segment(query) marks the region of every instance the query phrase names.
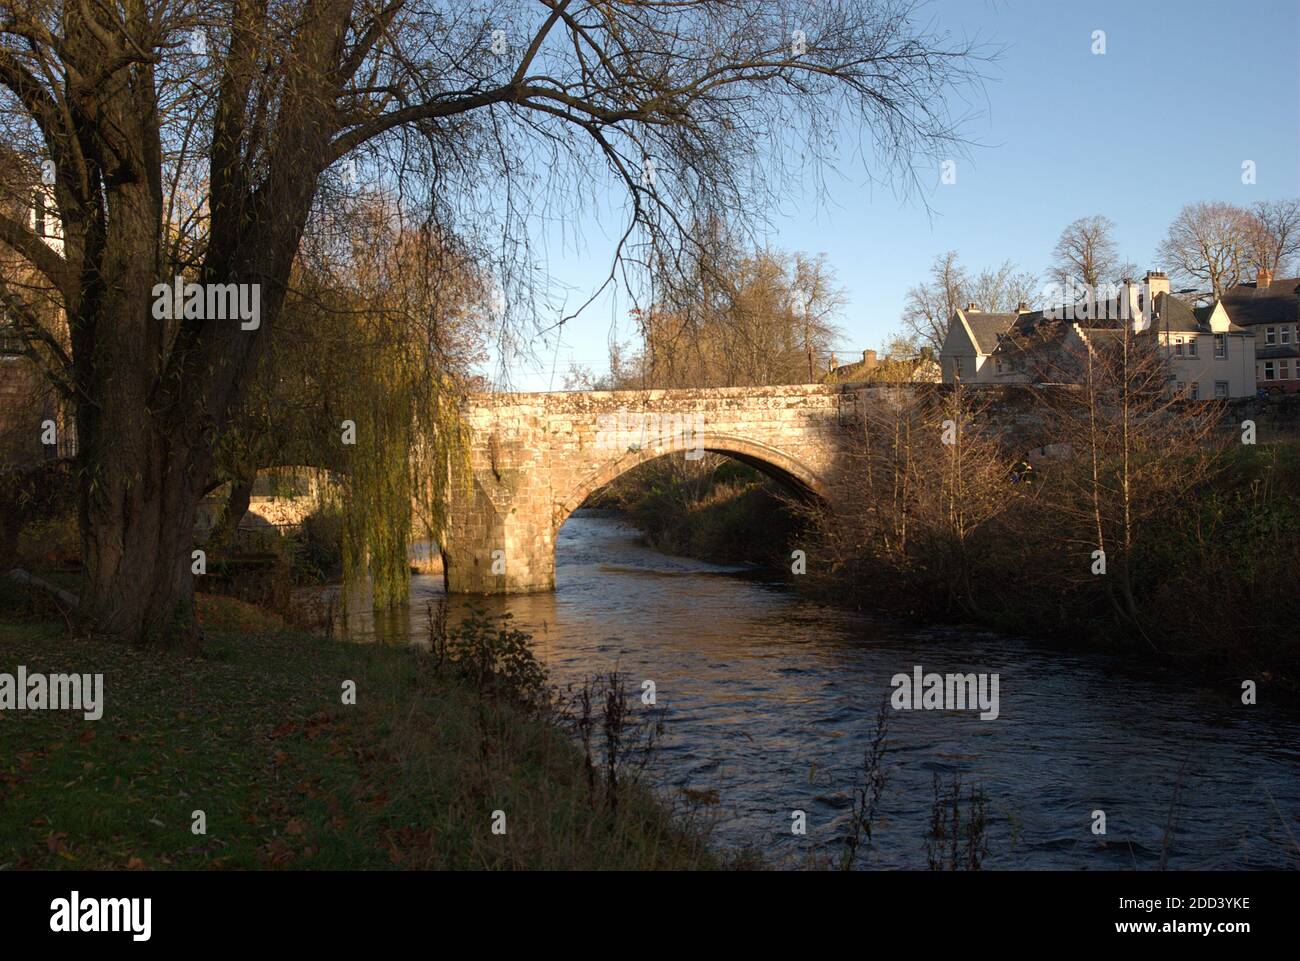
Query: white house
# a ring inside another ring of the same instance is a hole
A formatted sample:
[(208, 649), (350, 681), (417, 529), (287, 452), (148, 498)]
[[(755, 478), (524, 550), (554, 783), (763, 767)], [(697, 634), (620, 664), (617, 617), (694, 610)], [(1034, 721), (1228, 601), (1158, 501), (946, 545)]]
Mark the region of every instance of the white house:
[[(1141, 285), (1128, 280), (1103, 298), (1092, 298), (1046, 311), (1029, 311), (1023, 306), (1015, 313), (983, 313), (973, 304), (954, 313), (940, 356), (943, 381), (973, 384), (1024, 383), (1045, 380), (1042, 370), (1029, 370), (1024, 346), (1031, 332), (1048, 332), (1054, 351), (1067, 353), (1090, 348), (1113, 338), (1127, 326), (1134, 334), (1155, 337), (1170, 363), (1170, 386), (1194, 399), (1248, 397), (1256, 392), (1255, 336), (1251, 330), (1233, 323), (1223, 301), (1195, 309), (1171, 293), (1166, 275), (1150, 271)], [(1066, 371), (1070, 365), (1050, 365)]]

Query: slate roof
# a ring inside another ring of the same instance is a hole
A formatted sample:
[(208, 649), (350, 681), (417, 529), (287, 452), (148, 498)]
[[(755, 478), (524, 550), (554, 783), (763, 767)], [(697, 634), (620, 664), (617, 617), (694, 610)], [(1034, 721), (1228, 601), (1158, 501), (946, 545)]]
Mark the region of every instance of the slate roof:
[(991, 354), (998, 344), (998, 335), (1007, 332), (1020, 315), (1013, 313), (988, 313), (980, 311), (964, 311), (964, 316), (975, 339), (978, 351), (982, 354)]
[(1222, 300), (1233, 321), (1244, 326), (1257, 326), (1261, 324), (1293, 323), (1300, 320), (1300, 278), (1295, 277), (1275, 280), (1266, 288), (1260, 288), (1255, 284), (1241, 284), (1224, 291)]

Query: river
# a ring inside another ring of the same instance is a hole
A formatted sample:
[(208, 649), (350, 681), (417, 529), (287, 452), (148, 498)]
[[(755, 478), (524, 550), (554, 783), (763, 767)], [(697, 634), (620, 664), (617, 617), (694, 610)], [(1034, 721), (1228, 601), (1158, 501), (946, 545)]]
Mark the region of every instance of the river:
[[(785, 868), (823, 863), (841, 852), (864, 752), (893, 675), (925, 672), (999, 675), (998, 718), (982, 721), (977, 711), (923, 710), (889, 711), (884, 769), (887, 779), (871, 849), (859, 856), (863, 867), (925, 868), (934, 774), (982, 787), (989, 813), (987, 868), (1076, 869), (1155, 869), (1164, 857), (1170, 869), (1296, 868), (1300, 857), (1300, 714), (1268, 704), (1242, 705), (1237, 677), (1212, 688), (1190, 685), (1173, 672), (1137, 667), (1125, 660), (972, 629), (923, 629), (817, 604), (748, 571), (665, 555), (641, 545), (638, 532), (616, 516), (579, 510), (558, 533), (556, 593), (502, 598), (453, 598), (453, 622), (468, 605), (513, 612), (517, 624), (534, 633), (537, 654), (561, 687), (591, 674), (619, 669), (637, 694), (644, 679), (652, 680), (667, 724), (649, 775), (657, 791), (679, 806), (689, 790), (718, 847), (755, 847), (769, 863)], [(410, 607), (380, 620), (355, 616), (348, 629), (357, 639), (402, 642), (426, 638), (426, 603), (443, 595), (441, 576), (415, 576)], [(807, 834), (791, 833), (794, 810), (806, 812)], [(1093, 834), (1094, 811), (1104, 811), (1106, 833)]]

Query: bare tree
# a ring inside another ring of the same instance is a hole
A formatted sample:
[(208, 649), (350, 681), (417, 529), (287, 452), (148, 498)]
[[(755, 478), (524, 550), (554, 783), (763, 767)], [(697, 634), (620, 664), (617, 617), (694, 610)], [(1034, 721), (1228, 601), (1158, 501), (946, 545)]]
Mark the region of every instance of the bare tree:
[(934, 260), (929, 281), (909, 289), (901, 321), (904, 336), (919, 346), (930, 348), (936, 356), (941, 350), (954, 312), (972, 301), (988, 312), (1014, 313), (1022, 302), (1033, 308), (1039, 299), (1036, 279), (1032, 273), (1020, 270), (1010, 261), (983, 270), (973, 278), (961, 264), (956, 251), (949, 251)]
[(1020, 270), (1010, 261), (1005, 261), (996, 267), (981, 270), (971, 282), (964, 298), (967, 302), (975, 302), (982, 310), (998, 313), (1014, 313), (1022, 303), (1032, 310), (1037, 306), (1040, 299), (1038, 279), (1031, 272)]
[(1036, 382), (1069, 385), (1032, 395), (1048, 407), (1048, 435), (1055, 450), (1066, 453), (1064, 460), (1048, 471), (1057, 487), (1041, 500), (1060, 521), (1055, 530), (1065, 549), (1065, 583), (1102, 583), (1118, 620), (1142, 628), (1141, 557), (1150, 546), (1150, 519), (1178, 507), (1215, 467), (1214, 429), (1223, 411), (1217, 402), (1191, 401), (1172, 389), (1169, 354), (1152, 332), (1135, 332), (1130, 324), (1084, 331), (1082, 338), (1065, 323), (1053, 323), (1018, 338), (1022, 362)]
[(807, 362), (808, 383), (816, 383), (819, 358), (825, 355), (838, 331), (834, 322), (848, 301), (844, 292), (836, 283), (834, 272), (827, 262), (824, 254), (813, 256), (797, 252), (793, 258), (791, 284), (795, 315), (800, 324), (803, 347)]
[(662, 295), (640, 319), (643, 344), (641, 371), (628, 386), (653, 387), (744, 386), (807, 382), (839, 336), (834, 321), (846, 299), (824, 258), (765, 249), (747, 254), (719, 239), (704, 262), (689, 274), (663, 276), (660, 286)]
[(1292, 266), (1292, 260), (1300, 251), (1300, 197), (1270, 201), (1259, 201), (1250, 209), (1250, 220), (1247, 238), (1247, 257), (1257, 271), (1266, 270), (1276, 277)]
[[(300, 239), (329, 185), (382, 181), (425, 207), (430, 220), (497, 238), (499, 284), (509, 305), (528, 292), (527, 218), (563, 196), (571, 203), (613, 185), (628, 198), (616, 265), (629, 262), (633, 236), (668, 257), (683, 233), (681, 211), (718, 210), (754, 216), (787, 180), (786, 158), (830, 157), (835, 129), (865, 130), (880, 169), (915, 180), (914, 163), (936, 161), (960, 145), (944, 105), (949, 86), (969, 78), (974, 48), (918, 26), (911, 0), (818, 5), (772, 2), (542, 0), (529, 5), (419, 0), (121, 0), (0, 0), (0, 135), (49, 176), (64, 243), (60, 253), (13, 216), (0, 216), (0, 239), (38, 270), (65, 310), (70, 343), (51, 372), (77, 413), (85, 571), (80, 614), (89, 631), (137, 643), (196, 643), (190, 553), (197, 503), (211, 471), (215, 443), (241, 399), (286, 298)], [(259, 291), (259, 319), (255, 328), (198, 312), (165, 323), (154, 317), (155, 287), (176, 278)], [(11, 288), (5, 302), (33, 340), (51, 336)]]
[(802, 509), (810, 516), (827, 560), (823, 573), (880, 565), (878, 587), (886, 593), (906, 583), (912, 589), (943, 592), (941, 608), (975, 614), (982, 607), (972, 575), (979, 556), (976, 541), (1015, 501), (1017, 493), (1009, 478), (1009, 462), (989, 421), (989, 395), (959, 385), (925, 390), (891, 387), (877, 390), (860, 412), (863, 431), (850, 446), (842, 476), (845, 506), (832, 516), (811, 505)]
[(1063, 230), (1053, 251), (1053, 260), (1050, 272), (1054, 280), (1063, 286), (1073, 281), (1095, 288), (1104, 281), (1118, 279), (1114, 276), (1119, 266), (1118, 247), (1113, 236), (1116, 225), (1105, 216), (1095, 215), (1077, 219)]
[(937, 257), (932, 265), (930, 280), (912, 287), (908, 292), (901, 323), (905, 334), (923, 346), (931, 347), (937, 355), (942, 348), (953, 313), (964, 304), (970, 281), (965, 269), (960, 265), (957, 251), (949, 251)]
[(1221, 295), (1224, 290), (1241, 282), (1250, 257), (1251, 217), (1243, 209), (1224, 202), (1204, 202), (1185, 206), (1170, 226), (1166, 237), (1159, 246), (1158, 255), (1170, 271), (1186, 280), (1207, 282), (1215, 296)]

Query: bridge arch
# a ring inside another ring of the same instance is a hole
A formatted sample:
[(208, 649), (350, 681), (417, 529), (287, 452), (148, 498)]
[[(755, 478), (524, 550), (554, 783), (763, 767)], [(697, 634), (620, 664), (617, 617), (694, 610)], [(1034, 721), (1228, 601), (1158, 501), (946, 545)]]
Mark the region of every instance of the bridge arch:
[[(647, 461), (699, 449), (725, 455), (756, 468), (806, 498), (833, 508), (839, 492), (835, 479), (847, 447), (845, 424), (852, 424), (858, 398), (845, 386), (816, 384), (759, 387), (473, 395), (463, 404), (462, 415), (470, 443), (467, 483), (450, 491), (447, 531), (442, 541), (448, 590), (454, 593), (504, 594), (551, 590), (555, 587), (555, 542), (561, 524), (596, 490)], [(650, 430), (656, 444), (638, 449), (610, 446), (611, 418), (622, 424), (625, 414), (633, 425), (648, 417), (651, 424), (691, 425), (685, 430)]]
[(697, 437), (679, 438), (676, 442), (628, 451), (602, 464), (588, 474), (566, 495), (555, 503), (552, 530), (557, 531), (569, 517), (591, 494), (642, 464), (667, 456), (680, 455), (698, 449), (731, 457), (756, 469), (777, 481), (803, 499), (824, 503), (830, 502), (828, 489), (819, 475), (798, 459), (774, 447), (755, 440), (731, 434), (707, 432)]

